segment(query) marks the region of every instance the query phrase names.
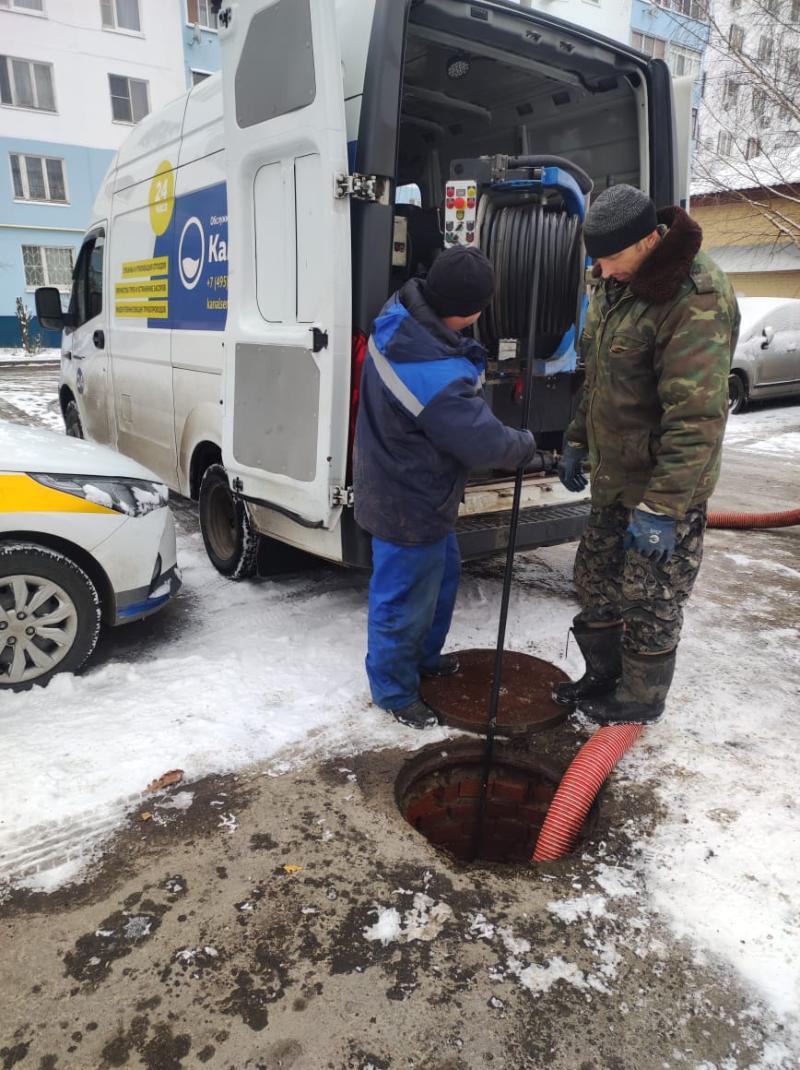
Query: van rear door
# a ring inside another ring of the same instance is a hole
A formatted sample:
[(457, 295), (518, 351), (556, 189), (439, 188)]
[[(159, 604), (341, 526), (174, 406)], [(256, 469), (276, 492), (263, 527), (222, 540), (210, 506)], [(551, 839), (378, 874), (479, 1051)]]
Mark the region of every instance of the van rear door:
[(348, 198), (336, 196), (336, 177), (348, 173), (341, 59), (333, 4), (328, 0), (256, 0), (251, 4), (231, 5), (227, 25), (220, 23), (229, 218), (228, 305), (225, 333), (223, 460), (233, 485), (244, 497), (267, 504), (307, 525), (330, 527), (338, 518), (346, 469), (351, 324), (350, 218)]

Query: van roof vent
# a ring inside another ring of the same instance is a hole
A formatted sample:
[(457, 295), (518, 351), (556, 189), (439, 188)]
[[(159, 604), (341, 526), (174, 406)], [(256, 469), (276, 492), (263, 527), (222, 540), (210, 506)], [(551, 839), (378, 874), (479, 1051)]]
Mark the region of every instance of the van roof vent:
[(552, 94), (552, 102), (557, 106), (568, 104), (571, 100), (570, 93), (566, 89)]
[(471, 17), (484, 21), (488, 21), (489, 17), (489, 13), (486, 9), (471, 7), (470, 10)]

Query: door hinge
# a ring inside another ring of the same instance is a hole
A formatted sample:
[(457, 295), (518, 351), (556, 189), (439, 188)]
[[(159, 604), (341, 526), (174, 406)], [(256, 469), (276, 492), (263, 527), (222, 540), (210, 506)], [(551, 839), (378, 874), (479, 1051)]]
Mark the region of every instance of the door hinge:
[(337, 506), (347, 507), (352, 506), (354, 502), (353, 488), (336, 485), (330, 487), (330, 503), (331, 507), (339, 507)]
[(390, 180), (377, 175), (347, 174), (337, 173), (335, 177), (335, 198), (340, 199), (348, 197), (373, 203), (388, 204), (389, 200)]
[(328, 332), (316, 327), (314, 327), (309, 330), (312, 334), (312, 352), (317, 353), (328, 347)]

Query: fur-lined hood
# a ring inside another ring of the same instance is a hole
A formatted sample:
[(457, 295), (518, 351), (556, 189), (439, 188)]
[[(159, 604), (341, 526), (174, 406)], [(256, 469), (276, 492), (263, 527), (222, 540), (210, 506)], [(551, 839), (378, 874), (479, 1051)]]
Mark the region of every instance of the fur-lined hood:
[[(692, 264), (702, 245), (702, 228), (679, 206), (670, 206), (659, 211), (657, 215), (658, 223), (667, 226), (667, 232), (628, 283), (631, 292), (637, 297), (651, 303), (661, 304), (673, 299), (691, 272)], [(599, 264), (592, 272), (599, 277)]]

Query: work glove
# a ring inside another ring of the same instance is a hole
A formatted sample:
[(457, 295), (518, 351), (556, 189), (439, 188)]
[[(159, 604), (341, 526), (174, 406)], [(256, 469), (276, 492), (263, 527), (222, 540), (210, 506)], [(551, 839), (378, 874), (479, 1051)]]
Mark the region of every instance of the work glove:
[(672, 517), (636, 508), (628, 525), (623, 542), (625, 550), (633, 549), (647, 558), (662, 564), (670, 560), (675, 549), (677, 532), (677, 521)]
[(582, 472), (582, 461), (588, 457), (588, 451), (586, 447), (567, 442), (564, 447), (557, 469), (558, 476), (563, 485), (572, 492), (579, 492), (585, 489), (588, 481)]

